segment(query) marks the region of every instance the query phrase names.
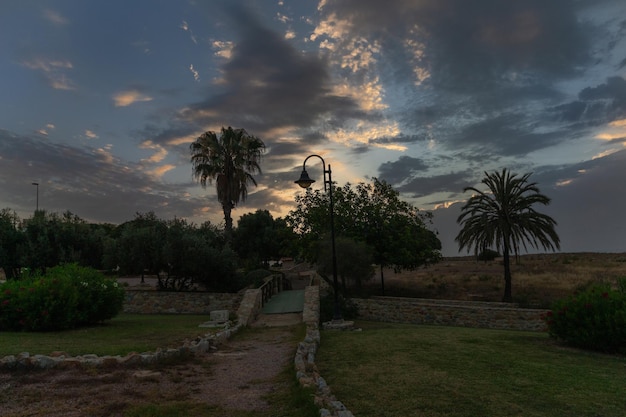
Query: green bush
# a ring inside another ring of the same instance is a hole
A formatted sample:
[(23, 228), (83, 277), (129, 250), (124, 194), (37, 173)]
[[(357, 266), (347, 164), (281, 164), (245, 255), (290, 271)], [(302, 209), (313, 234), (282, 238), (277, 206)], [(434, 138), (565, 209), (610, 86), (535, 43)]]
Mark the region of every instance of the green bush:
[[(322, 323), (333, 320), (334, 312), (334, 296), (332, 292), (320, 298), (320, 322)], [(346, 320), (352, 320), (357, 318), (358, 313), (358, 309), (355, 303), (350, 299), (346, 299), (340, 295), (339, 298), (339, 305), (342, 318)]]
[(613, 290), (608, 285), (596, 284), (564, 300), (557, 301), (551, 311), (547, 313), (546, 318), (549, 332), (551, 336), (571, 346), (586, 349), (610, 353), (626, 353), (626, 292)]
[(485, 249), (477, 256), (477, 260), (486, 262), (488, 261), (492, 261), (501, 256), (499, 252), (489, 249)]
[(45, 331), (60, 330), (97, 323), (114, 317), (121, 311), (124, 298), (124, 292), (115, 281), (107, 278), (96, 270), (72, 264), (68, 264), (48, 269), (46, 275), (36, 275), (24, 277), (19, 280), (8, 281), (0, 286), (0, 330), (27, 331)]

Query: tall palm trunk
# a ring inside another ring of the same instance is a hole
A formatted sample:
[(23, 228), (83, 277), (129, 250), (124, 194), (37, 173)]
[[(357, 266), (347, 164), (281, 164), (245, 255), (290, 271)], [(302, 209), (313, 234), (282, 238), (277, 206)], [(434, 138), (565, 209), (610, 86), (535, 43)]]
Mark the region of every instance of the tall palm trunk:
[(231, 214), (233, 206), (231, 203), (225, 203), (222, 205), (224, 214), (225, 226), (224, 232), (225, 234), (225, 238), (228, 243), (232, 240), (232, 236), (233, 222)]
[(510, 265), (510, 251), (508, 242), (505, 242), (503, 246), (503, 253), (504, 273), (505, 287), (503, 299), (503, 302), (512, 302), (512, 281)]

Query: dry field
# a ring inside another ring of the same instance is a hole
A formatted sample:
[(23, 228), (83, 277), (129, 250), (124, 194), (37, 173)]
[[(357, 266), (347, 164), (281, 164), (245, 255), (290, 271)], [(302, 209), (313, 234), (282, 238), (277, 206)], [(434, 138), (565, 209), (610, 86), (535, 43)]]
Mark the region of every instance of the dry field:
[[(522, 255), (517, 264), (513, 258), (511, 265), (512, 275), (512, 292), (513, 300), (523, 306), (540, 307), (549, 307), (554, 300), (565, 297), (592, 282), (608, 282), (616, 286), (619, 278), (626, 278), (626, 253), (560, 253), (552, 254)], [(391, 270), (385, 270), (385, 295), (442, 299), (491, 301), (501, 301), (504, 290), (504, 270), (501, 258), (488, 262), (476, 261), (474, 257), (465, 257), (445, 258), (438, 264), (413, 271), (405, 271), (396, 274)], [(380, 295), (380, 270), (367, 285), (368, 292)]]

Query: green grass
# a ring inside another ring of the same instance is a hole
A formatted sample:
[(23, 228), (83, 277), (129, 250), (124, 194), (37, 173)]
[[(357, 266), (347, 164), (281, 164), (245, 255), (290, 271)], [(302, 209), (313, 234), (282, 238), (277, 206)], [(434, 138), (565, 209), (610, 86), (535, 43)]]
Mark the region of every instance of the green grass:
[(26, 352), (33, 354), (49, 354), (55, 351), (63, 351), (73, 356), (90, 353), (101, 356), (106, 355), (125, 355), (130, 352), (139, 352), (154, 351), (158, 348), (179, 347), (185, 339), (191, 339), (207, 333), (212, 329), (197, 327), (210, 319), (208, 315), (155, 315), (121, 314), (112, 320), (97, 326), (57, 332), (0, 332), (0, 357)]
[(626, 358), (585, 352), (562, 347), (554, 343), (546, 334), (538, 333), (446, 327), (400, 325), (366, 322), (357, 322), (363, 332), (323, 331), (321, 346), (315, 361), (337, 398), (359, 417), (376, 416), (466, 417), (513, 416), (535, 417), (562, 416), (591, 417), (622, 417), (626, 408), (623, 383), (626, 372)]

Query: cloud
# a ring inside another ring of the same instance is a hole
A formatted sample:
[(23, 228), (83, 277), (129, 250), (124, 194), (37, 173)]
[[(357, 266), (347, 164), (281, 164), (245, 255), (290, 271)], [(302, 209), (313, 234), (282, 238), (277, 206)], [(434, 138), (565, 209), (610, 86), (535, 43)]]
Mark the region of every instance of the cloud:
[(116, 107), (124, 107), (129, 106), (137, 102), (145, 102), (152, 101), (153, 98), (145, 94), (137, 89), (129, 89), (131, 90), (122, 91), (117, 93), (113, 95), (113, 99)]
[[(548, 75), (573, 74), (577, 66), (590, 58), (585, 33), (588, 28), (576, 18), (576, 3), (567, 0), (510, 2), (491, 0), (469, 3), (463, 0), (394, 0), (383, 3), (371, 1), (349, 0), (345, 1), (326, 1), (321, 9), (322, 19), (325, 29), (316, 31), (317, 36), (323, 35), (337, 44), (341, 50), (352, 39), (361, 37), (380, 44), (384, 55), (393, 62), (399, 62), (397, 55), (413, 56), (419, 59), (404, 62), (416, 64), (428, 62), (427, 70), (431, 76), (429, 81), (441, 87), (453, 89), (483, 89), (498, 82), (503, 76), (536, 71)], [(414, 72), (408, 64), (396, 74), (406, 76)]]
[(149, 140), (142, 142), (139, 147), (142, 149), (150, 149), (156, 151), (151, 157), (146, 159), (141, 160), (152, 163), (158, 163), (163, 161), (168, 154), (168, 152), (165, 148), (160, 145), (156, 144)]
[(195, 36), (189, 26), (187, 22), (183, 20), (183, 21), (180, 26), (180, 28), (189, 33), (190, 37), (190, 38), (194, 44), (198, 44), (197, 38)]
[(49, 59), (39, 57), (30, 59), (24, 60), (20, 64), (30, 69), (37, 71), (43, 75), (47, 82), (52, 88), (62, 90), (75, 90), (76, 88), (75, 84), (67, 76), (66, 71), (73, 69), (73, 65), (70, 61)]
[(50, 9), (45, 9), (43, 12), (43, 17), (47, 20), (55, 25), (60, 26), (64, 26), (68, 24), (69, 24), (69, 20), (63, 16), (58, 12)]
[(0, 206), (10, 206), (23, 215), (28, 215), (34, 205), (28, 184), (35, 181), (40, 183), (40, 207), (46, 210), (60, 212), (68, 210), (90, 221), (120, 223), (131, 219), (136, 212), (145, 212), (153, 210), (162, 218), (184, 217), (191, 218), (201, 212), (202, 207), (210, 207), (212, 212), (220, 213), (218, 202), (190, 196), (188, 192), (195, 185), (190, 181), (185, 184), (168, 184), (160, 181), (158, 177), (168, 170), (168, 165), (149, 172), (143, 172), (132, 164), (116, 157), (106, 148), (75, 147), (15, 134), (0, 129), (0, 153), (2, 160), (0, 167), (0, 182), (12, 201), (2, 200)]
[[(205, 124), (226, 120), (228, 124), (244, 124), (253, 132), (263, 132), (268, 129), (284, 126), (297, 127), (309, 127), (324, 118), (327, 123), (341, 125), (344, 120), (357, 116), (364, 117), (352, 99), (332, 94), (333, 85), (324, 61), (316, 56), (298, 51), (279, 34), (266, 28), (244, 9), (231, 6), (231, 19), (236, 19), (239, 39), (233, 43), (229, 59), (220, 68), (222, 75), (219, 86), (221, 91), (204, 101), (190, 107), (184, 116), (190, 119)], [(205, 117), (208, 113), (216, 116)]]
[(198, 82), (200, 79), (199, 73), (194, 67), (192, 63), (189, 68), (190, 71), (193, 75), (195, 81)]
[(232, 56), (232, 50), (234, 46), (233, 42), (225, 41), (220, 41), (216, 40), (212, 42), (212, 47), (215, 52), (216, 56), (226, 59), (230, 59)]
[(85, 130), (84, 134), (87, 138), (92, 139), (97, 139), (99, 136), (91, 130), (87, 129), (88, 130)]
[(46, 128), (43, 128), (36, 130), (36, 134), (37, 133), (44, 136), (48, 136), (50, 130), (51, 130), (55, 129), (55, 125), (51, 124), (48, 124), (44, 127)]
[(460, 171), (447, 174), (429, 176), (413, 177), (397, 188), (401, 193), (405, 193), (411, 197), (416, 198), (438, 193), (448, 193), (451, 195), (456, 196), (460, 194), (464, 188), (473, 185), (472, 180), (473, 176), (471, 171)]
[(380, 178), (385, 180), (391, 184), (398, 184), (409, 178), (413, 177), (416, 173), (426, 171), (428, 167), (423, 160), (407, 156), (402, 156), (394, 162), (386, 162), (380, 165), (378, 169)]

